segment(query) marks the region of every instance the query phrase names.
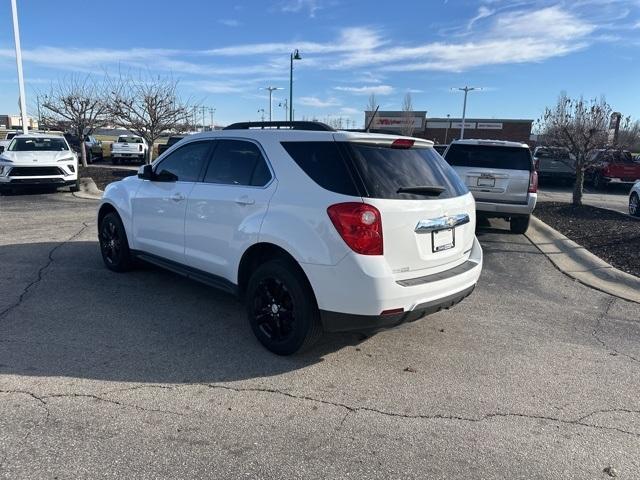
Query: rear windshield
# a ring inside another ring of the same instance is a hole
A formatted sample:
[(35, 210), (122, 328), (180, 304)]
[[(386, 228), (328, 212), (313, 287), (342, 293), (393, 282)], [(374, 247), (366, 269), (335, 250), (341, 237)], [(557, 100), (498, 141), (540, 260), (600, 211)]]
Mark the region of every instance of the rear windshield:
[(569, 158), (569, 153), (567, 150), (558, 148), (540, 148), (536, 150), (535, 155), (536, 157), (545, 158), (565, 158), (563, 159)]
[[(347, 195), (386, 199), (418, 199), (422, 200), (450, 198), (466, 194), (468, 190), (453, 170), (433, 148), (394, 149), (389, 147), (346, 142), (282, 142), (283, 147), (308, 176), (324, 189)], [(438, 195), (430, 196), (411, 193), (398, 193), (398, 189), (411, 187), (441, 187), (445, 190)]]
[(127, 137), (123, 136), (118, 138), (118, 143), (143, 143), (142, 138), (138, 137)]
[(63, 151), (68, 150), (67, 145), (63, 138), (57, 137), (52, 138), (14, 138), (8, 148), (9, 151)]
[(529, 148), (517, 147), (511, 147), (484, 145), (458, 144), (452, 144), (447, 152), (445, 158), (449, 165), (456, 166), (462, 166), (482, 168), (522, 170), (532, 171), (532, 165), (531, 154)]
[[(354, 154), (354, 161), (365, 185), (368, 197), (387, 199), (440, 199), (451, 198), (466, 194), (468, 190), (454, 171), (433, 148), (420, 148), (398, 149), (382, 146), (354, 143), (350, 143), (351, 150)], [(412, 187), (443, 187), (444, 191), (436, 196), (429, 196), (405, 193), (398, 193), (398, 189)]]
[(175, 144), (184, 138), (185, 137), (172, 137), (174, 136), (170, 137), (169, 138), (167, 142), (167, 146), (170, 146)]

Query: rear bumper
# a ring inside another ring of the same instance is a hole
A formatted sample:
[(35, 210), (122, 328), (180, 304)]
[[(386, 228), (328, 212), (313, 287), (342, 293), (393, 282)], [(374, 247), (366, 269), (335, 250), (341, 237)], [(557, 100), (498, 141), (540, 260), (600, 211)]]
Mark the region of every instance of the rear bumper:
[(563, 171), (548, 171), (538, 170), (538, 174), (539, 178), (545, 178), (568, 179), (575, 179), (576, 177), (575, 172)]
[[(338, 265), (328, 266), (302, 264), (315, 294), (324, 328), (328, 331), (343, 331), (357, 329), (375, 329), (417, 319), (431, 312), (450, 307), (470, 294), (477, 282), (482, 268), (482, 250), (476, 238), (466, 261), (447, 270), (432, 274), (415, 278), (399, 280), (390, 270), (383, 259), (348, 254)], [(399, 309), (403, 311), (392, 315), (382, 315), (383, 311)]]
[(497, 216), (504, 215), (529, 215), (534, 211), (537, 201), (537, 193), (530, 193), (526, 203), (521, 204), (501, 203), (487, 202), (476, 200), (476, 209), (477, 211), (489, 216), (493, 213), (497, 214)]
[(462, 291), (439, 299), (426, 302), (417, 306), (414, 310), (398, 314), (388, 315), (361, 315), (341, 313), (321, 310), (321, 321), (325, 332), (333, 332), (363, 331), (394, 327), (403, 323), (408, 322), (415, 321), (425, 316), (453, 306), (461, 301), (472, 293), (475, 287), (475, 284)]
[(144, 158), (145, 155), (144, 152), (129, 153), (111, 152), (111, 157), (114, 158), (136, 158), (141, 159), (139, 158)]

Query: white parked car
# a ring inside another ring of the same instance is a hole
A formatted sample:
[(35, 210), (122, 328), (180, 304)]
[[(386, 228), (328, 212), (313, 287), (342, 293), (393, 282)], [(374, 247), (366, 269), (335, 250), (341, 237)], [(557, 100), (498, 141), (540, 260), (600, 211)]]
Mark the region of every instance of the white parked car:
[(79, 190), (78, 159), (63, 136), (40, 134), (22, 134), (14, 137), (7, 148), (0, 147), (0, 190), (14, 189), (19, 187), (48, 185), (58, 187), (69, 186), (73, 192)]
[(255, 128), (256, 123), (234, 124), (223, 130), (189, 136), (165, 152), (152, 164), (141, 167), (137, 175), (111, 184), (106, 188), (98, 213), (99, 242), (106, 267), (118, 272), (131, 268), (135, 257), (239, 295), (245, 301), (252, 330), (267, 349), (279, 354), (290, 354), (313, 343), (322, 331), (368, 330), (393, 326), (454, 305), (472, 292), (480, 275), (483, 261), (482, 251), (475, 234), (475, 204), (471, 193), (426, 140), (388, 135), (337, 131), (316, 122), (267, 122), (256, 125), (281, 128)]
[(134, 135), (122, 135), (118, 137), (117, 141), (111, 144), (111, 152), (110, 150), (112, 164), (117, 164), (129, 160), (135, 160), (144, 163), (147, 154), (148, 148), (147, 142), (142, 137)]
[(640, 180), (633, 185), (633, 186), (630, 192), (629, 197), (629, 213), (633, 216), (640, 217)]
[(530, 150), (526, 144), (506, 141), (469, 139), (453, 141), (444, 154), (445, 160), (453, 167), (475, 197), (477, 212), (485, 217), (502, 218), (510, 220), (510, 229), (513, 233), (524, 234), (528, 228), (531, 215), (535, 208), (537, 201), (538, 175), (535, 170)]

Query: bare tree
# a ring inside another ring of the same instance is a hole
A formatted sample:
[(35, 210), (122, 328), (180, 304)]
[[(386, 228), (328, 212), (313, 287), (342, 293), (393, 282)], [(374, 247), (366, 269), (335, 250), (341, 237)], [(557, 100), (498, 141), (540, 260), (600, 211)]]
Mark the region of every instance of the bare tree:
[(401, 131), (402, 135), (408, 136), (412, 136), (415, 129), (414, 125), (414, 121), (412, 99), (411, 95), (408, 91), (404, 97), (402, 107), (402, 120)]
[(621, 122), (617, 138), (615, 144), (617, 147), (627, 149), (631, 151), (640, 151), (640, 121), (632, 121), (631, 117), (626, 117)]
[(112, 82), (111, 100), (109, 107), (112, 120), (115, 124), (145, 139), (149, 147), (147, 153), (146, 163), (151, 163), (154, 143), (164, 132), (182, 130), (190, 121), (188, 108), (181, 101), (177, 92), (177, 81), (170, 78), (155, 76), (140, 76), (136, 78), (121, 75), (116, 82)]
[(106, 124), (108, 111), (104, 83), (96, 81), (90, 74), (83, 77), (73, 76), (59, 80), (51, 85), (49, 94), (43, 95), (43, 107), (45, 111), (45, 120), (47, 124), (67, 125), (72, 134), (78, 138), (82, 165), (87, 167), (87, 154), (83, 137), (92, 133), (94, 129)]
[(604, 98), (598, 99), (586, 100), (582, 97), (574, 99), (569, 98), (563, 91), (559, 97), (555, 106), (546, 109), (542, 117), (538, 122), (538, 126), (546, 144), (566, 148), (575, 158), (576, 179), (573, 194), (573, 205), (582, 205), (584, 179), (584, 173), (589, 161), (588, 153), (595, 149), (604, 147), (607, 143), (609, 118), (611, 113), (611, 108)]

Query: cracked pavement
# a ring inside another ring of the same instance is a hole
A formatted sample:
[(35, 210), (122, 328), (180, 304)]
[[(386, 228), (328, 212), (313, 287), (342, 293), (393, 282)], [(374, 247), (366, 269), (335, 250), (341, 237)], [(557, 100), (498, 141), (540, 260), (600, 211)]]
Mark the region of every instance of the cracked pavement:
[(478, 233), (485, 252), (485, 269), (475, 293), (453, 309), (367, 338), (360, 335), (331, 335), (305, 355), (280, 359), (259, 346), (246, 323), (242, 306), (232, 297), (151, 266), (118, 275), (103, 268), (97, 247), (94, 221), (96, 202), (60, 193), (0, 197), (0, 478), (451, 478), (608, 478), (602, 469), (613, 465), (621, 478), (640, 478), (640, 306), (585, 287), (562, 274), (524, 237), (509, 234), (499, 220)]

